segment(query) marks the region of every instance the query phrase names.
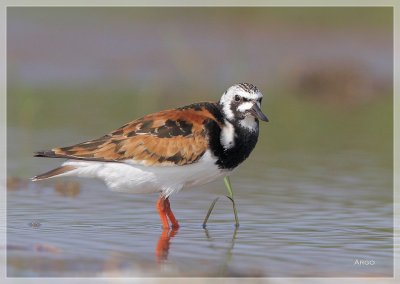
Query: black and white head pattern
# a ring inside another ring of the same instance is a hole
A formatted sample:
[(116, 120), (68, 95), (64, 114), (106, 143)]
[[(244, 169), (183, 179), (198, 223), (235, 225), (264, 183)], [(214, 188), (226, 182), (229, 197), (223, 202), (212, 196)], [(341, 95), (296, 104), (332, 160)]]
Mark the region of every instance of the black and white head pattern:
[(221, 98), (220, 103), (223, 112), (225, 117), (229, 122), (247, 129), (251, 131), (258, 131), (258, 119), (260, 118), (255, 111), (256, 109), (261, 110), (261, 103), (263, 96), (256, 86), (248, 83), (241, 83), (232, 86), (225, 92)]

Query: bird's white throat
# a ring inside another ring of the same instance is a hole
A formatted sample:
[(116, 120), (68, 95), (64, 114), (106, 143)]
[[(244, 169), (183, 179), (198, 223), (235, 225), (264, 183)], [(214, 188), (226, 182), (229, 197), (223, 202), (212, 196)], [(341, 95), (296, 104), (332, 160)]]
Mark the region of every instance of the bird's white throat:
[(253, 116), (247, 115), (244, 119), (240, 120), (239, 124), (244, 128), (248, 130), (253, 132), (258, 130), (258, 124)]

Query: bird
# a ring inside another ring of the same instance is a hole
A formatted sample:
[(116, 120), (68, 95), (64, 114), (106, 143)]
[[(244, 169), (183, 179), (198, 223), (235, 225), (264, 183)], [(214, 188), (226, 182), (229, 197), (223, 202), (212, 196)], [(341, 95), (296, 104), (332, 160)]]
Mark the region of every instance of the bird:
[(71, 176), (101, 179), (113, 191), (135, 193), (160, 193), (156, 205), (163, 229), (175, 228), (179, 228), (179, 223), (171, 209), (169, 197), (183, 189), (205, 184), (228, 175), (244, 161), (246, 160), (256, 145), (259, 134), (259, 121), (269, 121), (261, 109), (263, 95), (255, 85), (248, 83), (241, 83), (230, 86), (223, 94), (218, 102), (201, 102), (146, 115), (141, 118), (134, 120), (99, 138), (66, 147), (59, 147), (44, 151), (35, 152), (33, 157), (58, 158), (67, 159), (59, 167), (31, 178), (35, 181), (64, 176)]

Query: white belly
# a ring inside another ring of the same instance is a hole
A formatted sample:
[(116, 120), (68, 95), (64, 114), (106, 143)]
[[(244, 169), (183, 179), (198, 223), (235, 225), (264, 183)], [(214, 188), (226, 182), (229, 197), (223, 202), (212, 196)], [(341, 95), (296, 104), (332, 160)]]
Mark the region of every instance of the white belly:
[(78, 168), (63, 175), (68, 176), (74, 176), (98, 178), (104, 181), (111, 190), (118, 191), (136, 193), (146, 193), (161, 192), (167, 197), (185, 187), (190, 187), (207, 183), (227, 174), (227, 171), (219, 169), (215, 164), (216, 160), (208, 150), (199, 161), (193, 164), (182, 166), (155, 166), (151, 167), (138, 164), (120, 163), (106, 162), (69, 160), (64, 163), (66, 165), (71, 165)]

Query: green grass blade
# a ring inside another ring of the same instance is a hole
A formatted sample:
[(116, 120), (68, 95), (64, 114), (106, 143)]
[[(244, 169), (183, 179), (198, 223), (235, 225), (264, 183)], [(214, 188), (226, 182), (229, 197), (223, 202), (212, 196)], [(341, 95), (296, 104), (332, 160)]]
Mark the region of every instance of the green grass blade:
[(233, 192), (231, 184), (229, 177), (230, 176), (227, 176), (224, 178), (224, 182), (226, 187), (228, 191), (229, 196), (232, 200), (234, 199), (233, 194)]
[(217, 198), (215, 198), (211, 205), (203, 222), (203, 228), (206, 228), (206, 225), (208, 220), (215, 205), (219, 198), (218, 196)]
[(226, 187), (228, 191), (229, 196), (226, 196), (230, 199), (232, 203), (234, 213), (235, 221), (235, 226), (238, 227), (239, 225), (239, 221), (236, 207), (234, 199), (233, 192), (231, 184), (229, 177), (230, 176), (226, 176), (224, 179), (224, 182)]

